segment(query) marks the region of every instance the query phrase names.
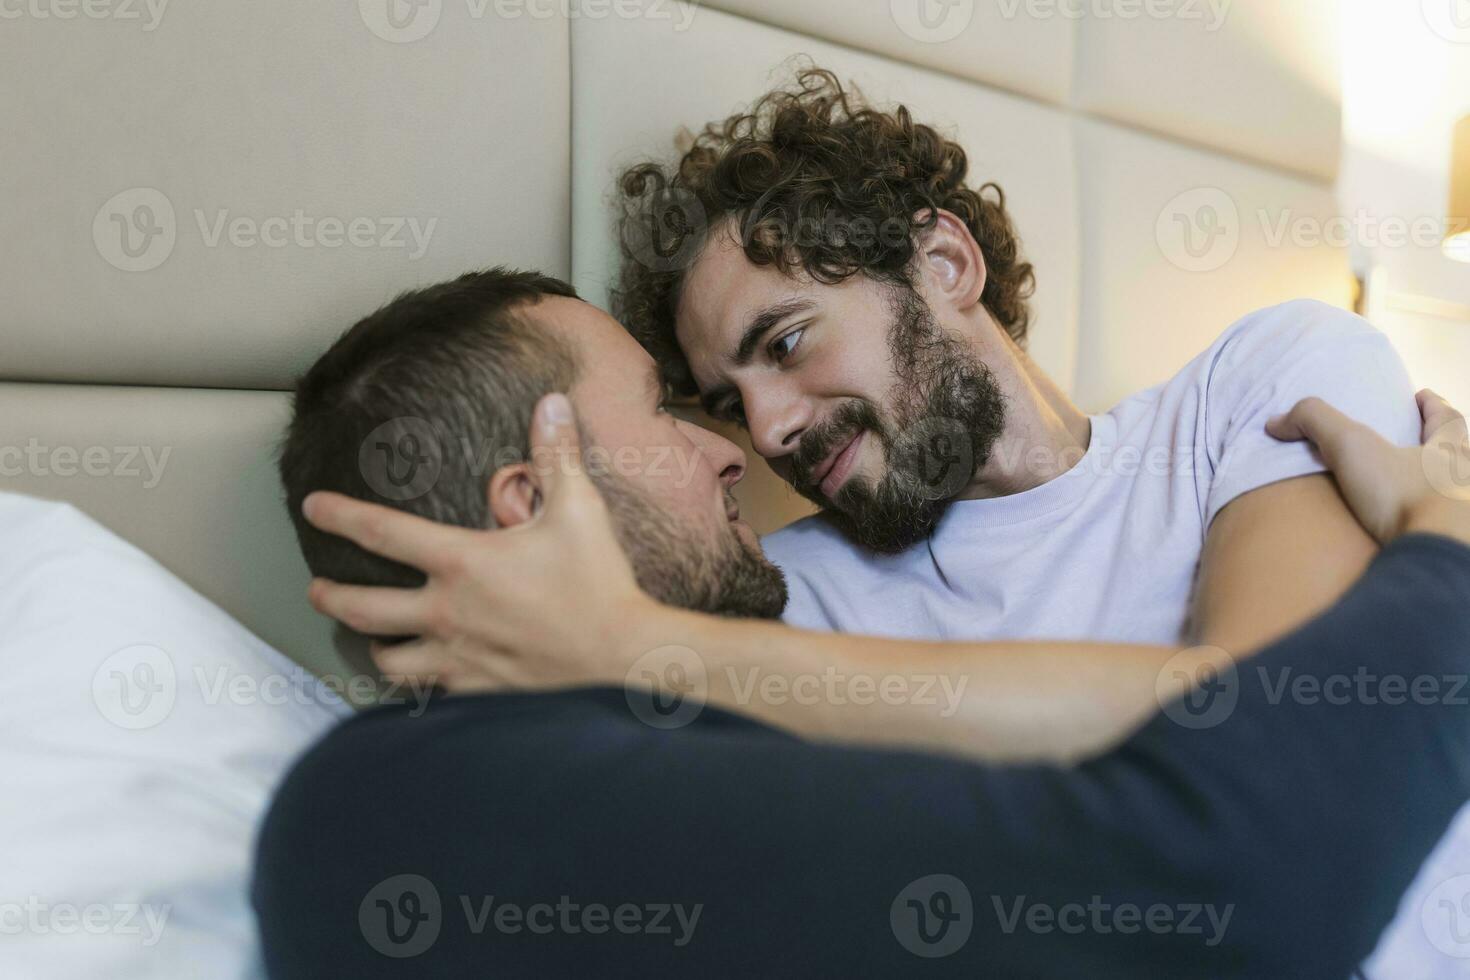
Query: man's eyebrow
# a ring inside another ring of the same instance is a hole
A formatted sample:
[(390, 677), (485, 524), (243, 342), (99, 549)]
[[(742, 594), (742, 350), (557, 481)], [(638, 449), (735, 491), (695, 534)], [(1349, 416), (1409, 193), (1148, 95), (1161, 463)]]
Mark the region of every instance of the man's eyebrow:
[(766, 333), (788, 317), (810, 311), (815, 305), (813, 300), (805, 298), (794, 298), (770, 306), (760, 311), (750, 318), (735, 349), (728, 355), (728, 359), (737, 366), (743, 366), (749, 363), (760, 340)]

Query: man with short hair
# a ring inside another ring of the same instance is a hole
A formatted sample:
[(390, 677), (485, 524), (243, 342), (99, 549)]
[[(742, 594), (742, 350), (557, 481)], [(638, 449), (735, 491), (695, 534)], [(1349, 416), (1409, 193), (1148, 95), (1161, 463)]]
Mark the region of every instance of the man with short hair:
[(728, 441), (665, 412), (663, 389), (638, 350), (615, 335), (616, 324), (577, 297), (570, 285), (542, 274), (496, 268), (404, 294), (346, 332), (299, 381), (279, 465), (290, 511), (307, 564), (317, 576), (364, 585), (420, 585), (423, 574), (317, 530), (302, 517), (301, 502), (311, 491), (328, 490), (385, 503), (435, 522), (478, 529), (513, 526), (528, 520), (539, 504), (527, 451), (532, 407), (546, 392), (578, 389), (597, 410), (588, 414), (583, 433), (593, 444), (617, 451), (588, 471), (615, 518), (620, 539), (645, 590), (668, 604), (759, 619), (779, 617), (786, 598), (782, 576), (766, 559), (728, 492), (744, 473), (744, 455)]

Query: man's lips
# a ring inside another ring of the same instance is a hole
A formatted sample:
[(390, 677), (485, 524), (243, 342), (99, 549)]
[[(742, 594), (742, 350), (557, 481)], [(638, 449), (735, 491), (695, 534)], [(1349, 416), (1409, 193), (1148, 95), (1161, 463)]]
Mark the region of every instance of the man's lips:
[(866, 432), (859, 430), (845, 446), (831, 455), (813, 472), (812, 480), (828, 500), (832, 499), (845, 481), (855, 463), (858, 449)]

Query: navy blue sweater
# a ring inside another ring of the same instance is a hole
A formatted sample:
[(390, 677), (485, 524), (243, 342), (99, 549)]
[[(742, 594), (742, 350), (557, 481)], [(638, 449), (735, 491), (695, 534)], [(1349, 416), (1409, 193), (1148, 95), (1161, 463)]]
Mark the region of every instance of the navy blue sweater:
[[(935, 755), (813, 744), (709, 707), (688, 727), (664, 731), (641, 723), (621, 689), (436, 699), (419, 717), (409, 708), (379, 708), (343, 723), (300, 761), (279, 791), (261, 834), (254, 897), (271, 977), (792, 977), (837, 976), (1347, 978), (1372, 949), (1414, 875), (1470, 793), (1470, 714), (1453, 679), (1470, 671), (1470, 548), (1422, 534), (1393, 543), (1338, 606), (1220, 679), (1215, 693), (1160, 714), (1115, 751), (1075, 768), (989, 766)], [(1437, 697), (1380, 698), (1372, 677), (1434, 678)], [(1294, 696), (1281, 677), (1360, 678), (1333, 697)]]

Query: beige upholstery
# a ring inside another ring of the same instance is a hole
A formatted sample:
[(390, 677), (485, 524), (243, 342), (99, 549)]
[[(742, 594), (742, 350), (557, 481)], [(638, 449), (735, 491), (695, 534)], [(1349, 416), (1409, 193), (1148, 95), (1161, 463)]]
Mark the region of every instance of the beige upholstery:
[[(0, 25), (0, 130), (11, 135), (1, 169), (0, 309), (7, 345), (0, 371), (0, 488), (71, 500), (152, 554), (273, 644), (321, 672), (338, 669), (326, 626), (305, 604), (306, 573), (280, 502), (271, 453), (286, 411), (282, 390), (346, 326), (401, 290), (502, 261), (571, 276), (592, 300), (603, 299), (616, 257), (605, 201), (618, 168), (638, 157), (669, 154), (677, 126), (695, 127), (747, 104), (804, 53), (854, 79), (873, 101), (905, 100), (920, 118), (947, 126), (970, 150), (975, 178), (1003, 184), (1038, 276), (1031, 352), (1091, 410), (1167, 376), (1246, 308), (1301, 294), (1347, 301), (1346, 257), (1328, 248), (1266, 242), (1255, 211), (1311, 216), (1330, 212), (1339, 115), (1327, 44), (1337, 17), (1333, 1), (1234, 0), (1226, 26), (1205, 38), (1187, 21), (1115, 24), (1034, 15), (1039, 0), (956, 0), (950, 7), (969, 17), (953, 37), (917, 18), (920, 0), (718, 0), (719, 10), (661, 0), (578, 1), (570, 21), (551, 0), (300, 3), (260, 0), (249, 4), (136, 4), (137, 21), (23, 14)], [(1204, 187), (1228, 194), (1241, 219), (1233, 258), (1210, 271), (1186, 271), (1167, 256), (1173, 210), (1197, 217), (1215, 197), (1176, 197)], [(807, 508), (766, 474), (747, 483), (743, 506), (762, 531)], [(157, 486), (115, 471), (130, 446), (170, 450)], [(418, 221), (420, 256), (407, 219)]]
[(297, 550), (274, 470), (273, 451), (286, 415), (287, 396), (273, 392), (24, 384), (0, 384), (0, 490), (69, 501), (126, 537), (264, 638), (316, 671), (328, 673), (338, 670), (328, 625), (303, 600), (309, 575)]
[[(169, 4), (155, 30), (119, 21), (4, 19), (0, 47), (7, 96), (0, 103), (0, 131), (9, 135), (0, 181), (7, 233), (0, 241), (7, 340), (0, 378), (282, 389), (343, 328), (402, 289), (503, 260), (568, 273), (569, 106), (566, 21), (469, 17), (463, 4), (447, 4), (434, 31), (413, 43), (391, 43), (370, 30), (358, 4), (254, 0), (248, 3)], [(135, 259), (122, 251), (119, 221), (129, 224)], [(145, 238), (138, 227), (163, 229)]]
[[(1338, 0), (1173, 0), (1165, 6), (1179, 14), (1171, 17), (1090, 17), (1080, 20), (1074, 106), (1094, 114), (1328, 181), (1336, 176), (1339, 162), (1341, 93)], [(1144, 4), (1106, 0), (1099, 9), (1146, 9)]]
[(964, 0), (715, 0), (713, 6), (818, 39), (833, 41), (1223, 151), (1330, 181), (1337, 175), (1340, 140), (1339, 0)]
[[(814, 38), (835, 42), (1064, 106), (1071, 92), (1075, 36), (1073, 22), (1061, 17), (1040, 18), (1021, 15), (1022, 1), (968, 0), (944, 4), (923, 0), (718, 0), (708, 5)], [(800, 38), (790, 38), (790, 43), (800, 44)]]
[(1130, 393), (1162, 382), (1244, 313), (1296, 297), (1311, 296), (1343, 307), (1352, 304), (1352, 281), (1345, 252), (1327, 245), (1312, 245), (1310, 233), (1334, 212), (1331, 190), (1298, 178), (1096, 122), (1079, 123), (1083, 244), (1080, 343), (1074, 398), (1086, 409), (1103, 411)]

